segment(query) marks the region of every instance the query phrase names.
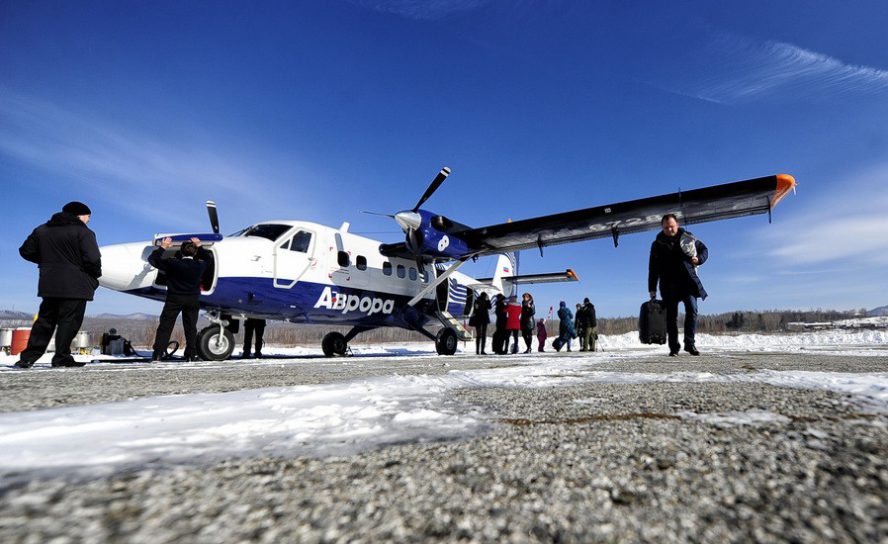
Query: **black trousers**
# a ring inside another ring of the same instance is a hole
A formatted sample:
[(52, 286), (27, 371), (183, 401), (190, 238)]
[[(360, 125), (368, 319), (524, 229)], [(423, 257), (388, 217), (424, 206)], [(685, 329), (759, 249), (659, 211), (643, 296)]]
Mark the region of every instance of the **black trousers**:
[(485, 350), (487, 337), (487, 333), (488, 323), (482, 323), (475, 326), (476, 342), (476, 354), (479, 354)]
[(532, 341), (533, 335), (533, 329), (522, 329), (521, 333), (523, 338), (526, 345), (526, 350), (531, 350)]
[(82, 299), (72, 299), (48, 297), (43, 299), (40, 306), (37, 319), (33, 325), (27, 347), (20, 355), (20, 361), (27, 363), (33, 363), (44, 354), (55, 330), (56, 336), (56, 350), (52, 360), (53, 364), (73, 361), (70, 346), (82, 323), (87, 301)]
[(672, 295), (668, 297), (664, 296), (664, 302), (666, 306), (667, 316), (667, 328), (668, 344), (671, 351), (678, 352), (681, 346), (678, 339), (678, 330), (677, 323), (679, 302), (683, 304), (685, 309), (684, 330), (684, 343), (685, 349), (690, 349), (695, 347), (695, 334), (698, 308), (697, 303), (697, 298), (692, 295)]
[(166, 352), (176, 319), (181, 311), (186, 345), (184, 354), (185, 358), (197, 356), (197, 331), (196, 327), (199, 313), (199, 295), (183, 295), (172, 293), (168, 293), (160, 318), (153, 348), (155, 352)]
[(257, 319), (247, 318), (244, 323), (244, 345), (243, 350), (244, 354), (249, 354), (251, 349), (252, 340), (255, 332), (255, 348), (254, 353), (258, 355), (261, 353), (261, 349), (264, 343), (263, 341), (263, 337), (266, 324), (266, 320), (262, 319)]

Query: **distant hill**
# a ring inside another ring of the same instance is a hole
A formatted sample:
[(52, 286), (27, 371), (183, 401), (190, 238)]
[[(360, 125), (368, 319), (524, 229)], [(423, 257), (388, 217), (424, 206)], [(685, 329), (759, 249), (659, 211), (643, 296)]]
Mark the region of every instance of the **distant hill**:
[(888, 316), (888, 305), (884, 305), (886, 306), (881, 306), (868, 311), (867, 310), (866, 316), (871, 317), (884, 316)]
[(104, 313), (100, 314), (89, 316), (88, 317), (95, 319), (104, 319), (127, 320), (153, 320), (158, 318), (159, 315), (142, 313), (122, 314), (117, 314)]
[(0, 310), (0, 319), (9, 320), (33, 320), (33, 314), (26, 312), (7, 310)]

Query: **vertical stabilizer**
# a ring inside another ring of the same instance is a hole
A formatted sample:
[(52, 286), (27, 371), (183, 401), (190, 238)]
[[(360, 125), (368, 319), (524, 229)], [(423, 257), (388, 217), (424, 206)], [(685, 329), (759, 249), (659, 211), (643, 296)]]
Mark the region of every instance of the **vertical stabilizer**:
[(506, 278), (510, 278), (518, 274), (517, 268), (518, 264), (517, 253), (505, 253), (498, 256), (492, 283), (493, 286), (501, 290), (502, 293), (508, 297), (517, 295), (517, 286), (511, 282), (507, 281)]

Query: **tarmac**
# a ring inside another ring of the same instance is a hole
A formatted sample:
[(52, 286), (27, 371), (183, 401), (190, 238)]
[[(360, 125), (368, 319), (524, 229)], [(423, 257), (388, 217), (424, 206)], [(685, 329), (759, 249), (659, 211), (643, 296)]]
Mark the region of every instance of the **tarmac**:
[[(92, 479), (45, 475), (0, 474), (0, 542), (145, 542), (617, 542), (888, 542), (888, 414), (846, 393), (751, 383), (585, 383), (555, 387), (468, 387), (452, 391), (452, 401), (490, 417), (486, 432), (454, 441), (396, 444), (356, 454), (321, 458), (289, 455), (238, 458), (182, 466), (157, 462)], [(528, 363), (525, 357), (402, 357), (242, 361), (184, 367), (132, 364), (97, 368), (3, 372), (0, 377), (0, 412), (15, 412), (118, 401), (147, 396), (337, 382), (375, 376), (446, 373), (454, 370), (487, 369)], [(654, 373), (701, 372), (731, 374), (790, 370), (866, 373), (888, 372), (888, 357), (773, 353), (722, 353), (716, 356), (623, 358), (594, 366), (597, 373)], [(719, 417), (732, 413), (769, 414), (768, 418), (739, 425)]]

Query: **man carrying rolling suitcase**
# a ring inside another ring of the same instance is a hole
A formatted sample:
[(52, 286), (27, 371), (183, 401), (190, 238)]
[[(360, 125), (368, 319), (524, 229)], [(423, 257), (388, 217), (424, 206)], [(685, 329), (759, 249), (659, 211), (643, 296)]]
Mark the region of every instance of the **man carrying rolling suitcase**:
[(695, 335), (697, 312), (697, 298), (706, 298), (707, 294), (695, 269), (708, 259), (708, 250), (702, 242), (694, 238), (692, 234), (679, 226), (676, 216), (672, 214), (666, 214), (661, 221), (662, 230), (652, 244), (650, 253), (648, 287), (650, 297), (655, 299), (658, 282), (665, 307), (668, 342), (671, 356), (677, 356), (681, 346), (678, 340), (677, 318), (679, 302), (683, 303), (685, 311), (684, 332), (684, 350), (692, 355), (700, 355), (695, 345)]

